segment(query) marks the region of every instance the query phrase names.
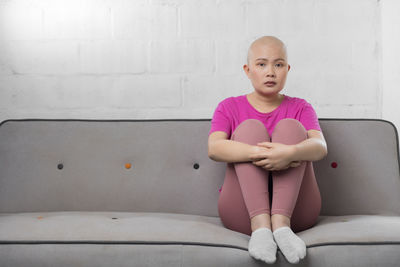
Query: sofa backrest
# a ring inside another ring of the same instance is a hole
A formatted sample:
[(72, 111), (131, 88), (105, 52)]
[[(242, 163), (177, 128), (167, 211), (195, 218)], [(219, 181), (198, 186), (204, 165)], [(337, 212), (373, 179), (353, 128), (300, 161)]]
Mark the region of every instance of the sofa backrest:
[[(223, 183), (226, 163), (213, 161), (207, 156), (207, 144), (210, 119), (137, 120), (67, 120), (24, 119), (3, 121), (0, 125), (0, 212), (71, 211), (111, 211), (166, 212), (213, 216), (218, 216), (217, 205), (219, 190)], [(373, 214), (400, 214), (400, 187), (398, 137), (396, 127), (388, 121), (373, 119), (319, 119), (328, 147), (328, 156), (313, 163), (322, 198), (322, 215)]]

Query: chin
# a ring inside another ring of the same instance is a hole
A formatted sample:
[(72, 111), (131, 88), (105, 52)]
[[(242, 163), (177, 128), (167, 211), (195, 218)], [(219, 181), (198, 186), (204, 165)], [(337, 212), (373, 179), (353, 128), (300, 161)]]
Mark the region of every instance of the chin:
[(271, 88), (265, 88), (256, 90), (258, 93), (265, 95), (278, 95), (281, 91), (283, 89), (277, 90), (278, 89), (268, 90)]

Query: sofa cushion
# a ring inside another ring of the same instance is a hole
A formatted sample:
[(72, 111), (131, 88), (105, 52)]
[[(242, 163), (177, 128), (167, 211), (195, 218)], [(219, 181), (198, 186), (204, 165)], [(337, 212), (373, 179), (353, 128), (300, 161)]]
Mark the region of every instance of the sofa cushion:
[[(218, 217), (212, 217), (195, 215), (179, 214), (136, 212), (67, 212), (58, 212), (6, 213), (0, 214), (0, 241), (14, 243), (23, 242), (44, 243), (48, 241), (65, 242), (80, 242), (84, 241), (116, 243), (123, 242), (155, 244), (156, 243), (204, 245), (229, 247), (247, 250), (250, 236), (225, 228)], [(305, 242), (308, 247), (322, 246), (336, 244), (358, 244), (362, 245), (375, 244), (389, 244), (393, 242), (400, 242), (400, 216), (370, 215), (348, 215), (346, 216), (320, 216), (316, 225), (312, 228), (297, 233)]]
[[(223, 227), (218, 217), (179, 214), (115, 212), (33, 212), (29, 213), (0, 213), (0, 266), (26, 266), (28, 261), (31, 267), (52, 266), (84, 266), (88, 267), (127, 266), (229, 266), (233, 267), (252, 266), (261, 266), (262, 262), (251, 257), (248, 252), (248, 242), (250, 237)], [(400, 218), (396, 216), (365, 215), (321, 216), (317, 224), (313, 228), (297, 233), (307, 244), (307, 257), (298, 264), (298, 266), (322, 266), (327, 267), (346, 266), (397, 266), (400, 259)], [(276, 266), (291, 266), (278, 248)]]
[(88, 241), (116, 243), (121, 242), (146, 243), (177, 243), (204, 244), (234, 247), (246, 249), (249, 238), (247, 235), (224, 228), (218, 217), (168, 213), (130, 212), (95, 212), (73, 211), (61, 211), (59, 212), (38, 212), (16, 213), (0, 213), (0, 240), (14, 242), (23, 241), (36, 242), (55, 241), (60, 242), (69, 241)]

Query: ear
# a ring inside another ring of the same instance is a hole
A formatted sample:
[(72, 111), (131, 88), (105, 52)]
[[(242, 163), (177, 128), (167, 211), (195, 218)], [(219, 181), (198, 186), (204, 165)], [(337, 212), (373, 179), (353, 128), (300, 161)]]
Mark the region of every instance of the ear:
[(247, 78), (251, 79), (250, 78), (249, 75), (250, 69), (248, 65), (246, 64), (244, 64), (243, 67), (244, 71), (246, 74)]
[(247, 64), (243, 65), (243, 68), (247, 76), (248, 76), (249, 70), (249, 68)]
[(289, 71), (291, 67), (288, 63), (288, 71)]

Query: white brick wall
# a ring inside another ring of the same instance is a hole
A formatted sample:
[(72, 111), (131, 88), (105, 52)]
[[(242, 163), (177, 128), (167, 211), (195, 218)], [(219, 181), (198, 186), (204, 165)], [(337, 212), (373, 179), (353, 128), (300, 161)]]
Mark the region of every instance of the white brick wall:
[[(385, 0), (301, 0), (130, 0), (0, 0), (0, 120), (15, 118), (58, 118), (101, 119), (210, 118), (218, 102), (229, 96), (248, 93), (254, 90), (242, 67), (246, 62), (247, 50), (252, 41), (264, 35), (275, 35), (287, 43), (289, 60), (291, 67), (283, 93), (303, 98), (312, 103), (320, 118), (383, 118), (382, 96), (384, 88), (392, 86), (391, 82), (382, 83), (382, 65), (381, 6)], [(386, 111), (394, 109), (395, 103), (387, 101)]]
[(382, 31), (382, 45), (383, 49), (382, 58), (383, 65), (380, 73), (383, 86), (383, 95), (382, 100), (383, 104), (382, 117), (394, 123), (398, 129), (400, 134), (400, 115), (399, 106), (400, 92), (399, 88), (400, 82), (400, 49), (399, 51), (400, 43), (400, 1), (394, 0), (384, 0), (381, 5)]

